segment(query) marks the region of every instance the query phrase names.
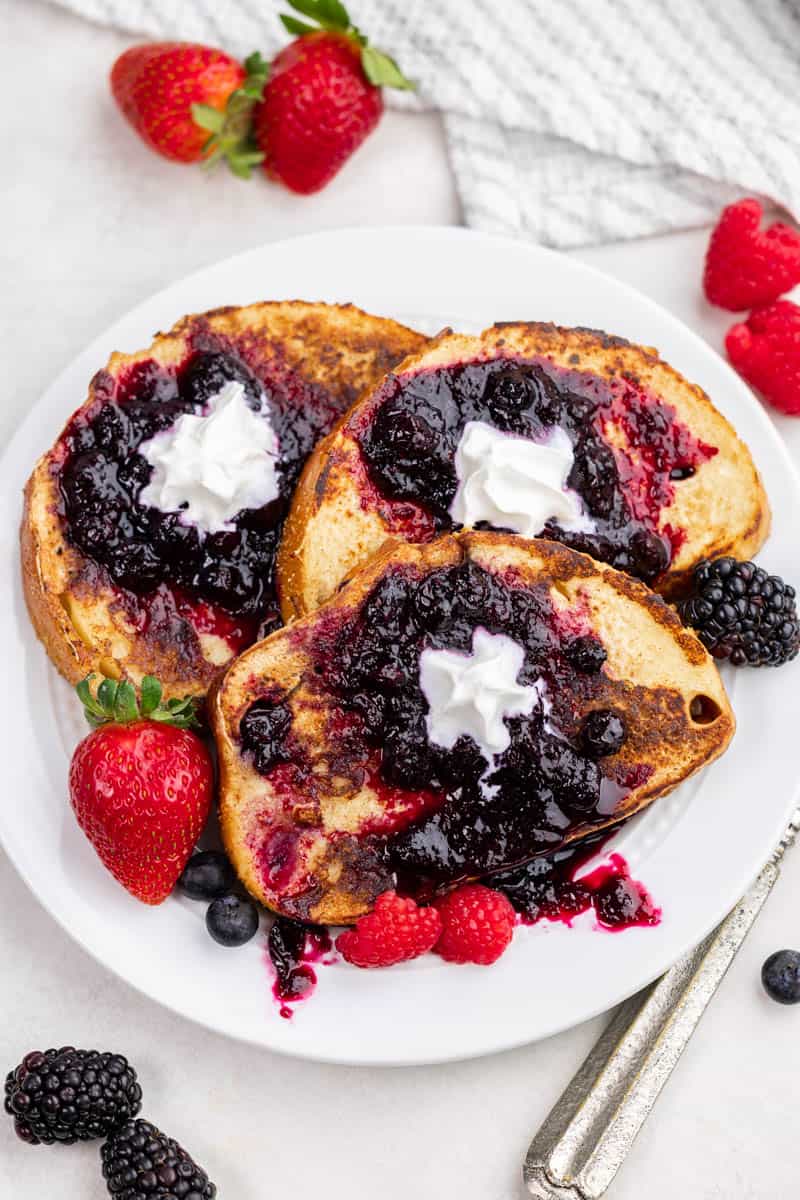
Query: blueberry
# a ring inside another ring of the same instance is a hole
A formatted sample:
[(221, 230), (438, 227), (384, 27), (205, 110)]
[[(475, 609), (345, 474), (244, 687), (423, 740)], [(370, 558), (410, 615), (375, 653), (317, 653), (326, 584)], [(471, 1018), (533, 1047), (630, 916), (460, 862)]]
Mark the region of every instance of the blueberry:
[(597, 709), (590, 712), (584, 722), (581, 732), (581, 741), (584, 751), (592, 758), (599, 758), (617, 753), (623, 745), (626, 735), (625, 723), (620, 715), (612, 710)]
[(211, 900), (229, 892), (235, 881), (235, 873), (229, 860), (223, 853), (215, 851), (203, 851), (193, 855), (178, 880), (178, 884), (182, 892), (193, 900)]
[(761, 976), (763, 986), (770, 998), (784, 1005), (800, 1003), (800, 952), (784, 949), (774, 953), (767, 958), (762, 967)]
[(284, 741), (291, 727), (292, 715), (291, 710), (285, 702), (264, 699), (256, 701), (250, 706), (240, 722), (240, 736), (242, 749), (253, 754), (254, 765), (259, 773), (266, 775), (276, 765), (284, 760)]
[(257, 932), (259, 923), (258, 910), (252, 901), (233, 894), (227, 894), (214, 899), (207, 910), (206, 925), (211, 937), (219, 944), (228, 947), (237, 947), (243, 945), (252, 939)]
[(598, 639), (590, 635), (578, 637), (567, 643), (564, 649), (565, 656), (570, 664), (578, 671), (585, 674), (595, 674), (599, 672), (606, 661), (607, 655), (605, 648)]
[(199, 352), (185, 370), (180, 384), (182, 396), (193, 405), (204, 406), (230, 382), (235, 381), (243, 385), (248, 401), (252, 407), (256, 408), (260, 406), (261, 389), (247, 366), (238, 358), (230, 354), (214, 352)]
[(646, 580), (651, 580), (664, 571), (669, 565), (671, 554), (669, 544), (666, 539), (657, 533), (644, 530), (638, 530), (631, 539), (631, 554), (636, 573)]

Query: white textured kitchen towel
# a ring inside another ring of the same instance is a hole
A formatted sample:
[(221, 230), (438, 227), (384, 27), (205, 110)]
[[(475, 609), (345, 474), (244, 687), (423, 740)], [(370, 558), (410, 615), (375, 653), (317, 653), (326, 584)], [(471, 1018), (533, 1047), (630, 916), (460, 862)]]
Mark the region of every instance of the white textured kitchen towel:
[[(420, 102), (443, 112), (453, 166), (467, 223), (481, 229), (527, 235), (541, 242), (564, 247), (660, 232), (705, 223), (726, 201), (743, 192), (761, 194), (796, 216), (800, 211), (800, 0), (348, 0), (352, 18), (418, 82)], [(288, 6), (280, 0), (55, 0), (86, 17), (142, 34), (209, 41), (242, 55), (256, 47), (269, 54), (287, 40), (275, 14)]]

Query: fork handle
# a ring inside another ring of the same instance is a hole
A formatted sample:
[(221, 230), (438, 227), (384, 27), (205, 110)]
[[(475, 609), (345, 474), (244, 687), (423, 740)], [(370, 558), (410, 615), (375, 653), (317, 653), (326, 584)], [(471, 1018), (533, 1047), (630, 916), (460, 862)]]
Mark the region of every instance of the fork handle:
[(533, 1200), (599, 1200), (604, 1196), (726, 972), (757, 917), (779, 875), (780, 860), (798, 827), (791, 824), (784, 841), (735, 908), (697, 948), (683, 957), (656, 982), (622, 1004), (532, 1140), (522, 1173), (528, 1191)]

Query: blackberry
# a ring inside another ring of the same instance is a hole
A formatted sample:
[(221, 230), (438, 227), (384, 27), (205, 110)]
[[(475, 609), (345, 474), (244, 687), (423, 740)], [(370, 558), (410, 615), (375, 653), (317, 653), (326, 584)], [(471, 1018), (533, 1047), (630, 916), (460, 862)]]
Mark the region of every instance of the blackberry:
[(108, 1135), (135, 1116), (140, 1111), (142, 1094), (135, 1071), (121, 1055), (64, 1047), (30, 1052), (15, 1069), (8, 1074), (5, 1084), (5, 1111), (13, 1117), (17, 1136), (30, 1144), (72, 1143)]
[(751, 562), (740, 562), (728, 556), (714, 560), (704, 560), (695, 568), (693, 594), (677, 606), (683, 622), (695, 628), (701, 641), (715, 658), (728, 661), (735, 666), (778, 666), (794, 658), (800, 648), (800, 625), (797, 614), (795, 589), (776, 576), (771, 576)]
[(199, 1167), (178, 1143), (144, 1120), (135, 1120), (127, 1123), (106, 1141), (101, 1150), (102, 1169), (109, 1193), (118, 1200), (213, 1200), (217, 1193), (216, 1185), (209, 1181), (207, 1173)]

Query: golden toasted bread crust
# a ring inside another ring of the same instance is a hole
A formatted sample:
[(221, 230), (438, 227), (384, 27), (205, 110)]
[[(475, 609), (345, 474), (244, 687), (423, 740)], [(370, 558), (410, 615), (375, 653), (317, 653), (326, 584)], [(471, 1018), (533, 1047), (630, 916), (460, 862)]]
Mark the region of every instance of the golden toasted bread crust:
[[(21, 537), (23, 587), (32, 623), (55, 667), (73, 683), (92, 670), (138, 682), (145, 673), (158, 674), (167, 695), (202, 694), (233, 656), (225, 641), (209, 634), (196, 635), (186, 621), (185, 638), (148, 637), (134, 628), (105, 572), (94, 566), (65, 539), (55, 464), (59, 442), (37, 464), (25, 489)], [(158, 334), (149, 348), (134, 354), (113, 353), (106, 367), (92, 379), (84, 409), (97, 404), (114, 389), (108, 385), (137, 362), (151, 360), (168, 367), (183, 362), (195, 337), (209, 335), (240, 340), (268, 370), (271, 363), (326, 392), (343, 412), (365, 391), (371, 389), (397, 362), (425, 345), (425, 337), (391, 320), (372, 316), (353, 306), (289, 301), (223, 308), (182, 318), (169, 333)]]
[[(666, 596), (680, 595), (696, 562), (703, 558), (729, 554), (742, 559), (750, 558), (764, 542), (769, 532), (770, 512), (765, 490), (748, 450), (705, 393), (660, 359), (656, 350), (632, 344), (599, 331), (531, 322), (497, 324), (476, 337), (454, 334), (439, 338), (398, 366), (392, 374), (401, 378), (427, 369), (500, 356), (543, 357), (564, 368), (589, 371), (608, 378), (625, 377), (665, 400), (698, 439), (718, 448), (718, 454), (701, 464), (692, 477), (675, 482), (675, 501), (661, 513), (661, 521), (685, 530), (687, 535), (657, 587)], [(321, 442), (308, 460), (294, 496), (278, 559), (278, 584), (284, 620), (306, 614), (329, 598), (347, 575), (379, 548), (391, 530), (364, 486), (363, 460), (352, 428), (373, 400), (366, 395), (346, 421)]]
[[(609, 826), (647, 806), (726, 750), (736, 724), (715, 664), (694, 634), (685, 629), (669, 604), (638, 581), (556, 543), (493, 533), (463, 532), (425, 544), (389, 543), (322, 608), (247, 650), (228, 670), (209, 707), (220, 761), (220, 819), (225, 846), (245, 887), (261, 902), (296, 918), (325, 923), (350, 923), (370, 908), (377, 894), (392, 883), (361, 850), (356, 830), (381, 813), (379, 797), (361, 781), (346, 786), (340, 759), (336, 758), (336, 775), (326, 758), (326, 701), (314, 672), (312, 649), (361, 605), (385, 572), (406, 564), (422, 575), (467, 558), (495, 573), (512, 572), (516, 586), (547, 585), (552, 603), (559, 609), (579, 608), (605, 646), (608, 656), (597, 706), (611, 705), (625, 712), (629, 735), (617, 761), (625, 767), (647, 764), (651, 773), (632, 788), (607, 819)], [(294, 717), (292, 731), (314, 763), (314, 796), (291, 793), (289, 805), (306, 857), (306, 878), (299, 890), (280, 895), (266, 884), (261, 855), (272, 817), (286, 821), (287, 793), (258, 774), (239, 748), (238, 731), (242, 716), (253, 700), (266, 694), (287, 697)], [(573, 840), (600, 826), (577, 825), (568, 836)]]

